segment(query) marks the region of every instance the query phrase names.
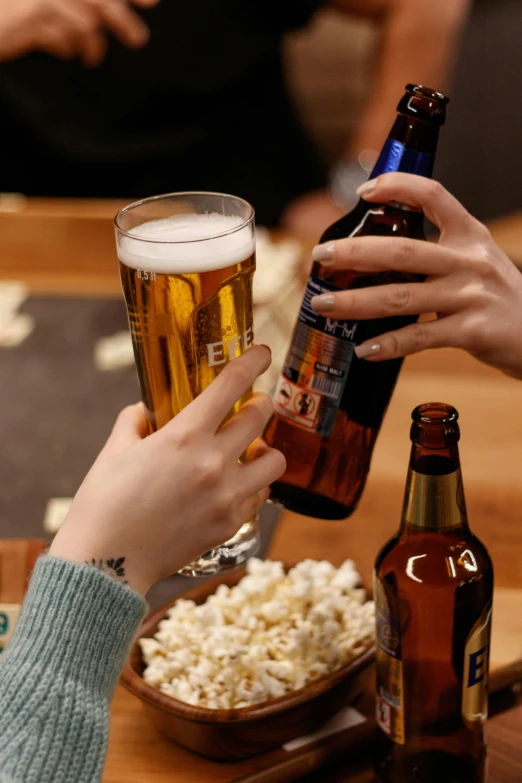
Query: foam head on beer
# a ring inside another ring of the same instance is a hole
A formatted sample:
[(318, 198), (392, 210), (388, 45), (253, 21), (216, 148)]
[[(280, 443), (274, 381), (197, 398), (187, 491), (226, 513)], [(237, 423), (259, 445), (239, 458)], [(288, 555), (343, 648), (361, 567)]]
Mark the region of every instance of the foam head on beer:
[(118, 234), (118, 251), (121, 277), (142, 392), (152, 429), (160, 428), (208, 386), (227, 362), (240, 355), (253, 343), (252, 280), (255, 269), (255, 244), (252, 221), (238, 216), (210, 212), (179, 214), (144, 222)]
[(240, 263), (253, 254), (255, 249), (255, 242), (250, 224), (242, 227), (244, 219), (240, 217), (211, 213), (209, 214), (184, 214), (147, 222), (130, 230), (120, 241), (118, 251), (120, 261), (131, 268), (166, 274), (201, 273), (229, 267)]

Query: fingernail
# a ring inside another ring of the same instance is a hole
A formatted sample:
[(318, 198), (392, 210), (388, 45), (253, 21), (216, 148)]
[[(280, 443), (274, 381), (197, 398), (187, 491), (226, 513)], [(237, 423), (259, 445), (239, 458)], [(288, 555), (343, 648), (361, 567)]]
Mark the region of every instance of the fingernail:
[(271, 357), (272, 356), (272, 352), (270, 347), (269, 346), (265, 344), (261, 344), (261, 347), (265, 348), (269, 353)]
[(363, 183), (356, 191), (357, 195), (363, 196), (369, 194), (374, 191), (376, 187), (378, 182), (378, 178), (376, 178)]
[(335, 251), (335, 242), (331, 242), (326, 244), (321, 244), (314, 247), (312, 251), (312, 257), (314, 261), (319, 261), (326, 265), (333, 262), (333, 259)]
[(355, 348), (355, 353), (359, 359), (364, 359), (375, 355), (379, 353), (380, 349), (380, 345), (377, 343), (372, 344), (370, 343), (364, 343)]
[(312, 297), (311, 302), (312, 309), (318, 312), (325, 312), (333, 310), (335, 305), (335, 298), (334, 294), (328, 293), (327, 294), (323, 294)]

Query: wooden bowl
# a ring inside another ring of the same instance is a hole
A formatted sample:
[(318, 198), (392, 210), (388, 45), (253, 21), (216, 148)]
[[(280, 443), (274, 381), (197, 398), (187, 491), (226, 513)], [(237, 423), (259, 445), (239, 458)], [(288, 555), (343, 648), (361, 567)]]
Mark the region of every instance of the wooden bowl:
[[(363, 693), (368, 677), (368, 671), (375, 658), (375, 650), (373, 646), (349, 664), (301, 689), (261, 704), (239, 709), (212, 709), (195, 707), (164, 694), (144, 681), (142, 676), (145, 666), (137, 640), (133, 646), (122, 675), (122, 681), (128, 690), (142, 701), (146, 712), (155, 726), (164, 734), (186, 748), (206, 757), (217, 760), (243, 759), (275, 749), (295, 738), (312, 733), (345, 705), (353, 702)], [(139, 637), (152, 637), (169, 609), (181, 598), (203, 603), (216, 589), (219, 584), (235, 585), (246, 573), (241, 569), (196, 587), (163, 606), (146, 619), (139, 630)]]

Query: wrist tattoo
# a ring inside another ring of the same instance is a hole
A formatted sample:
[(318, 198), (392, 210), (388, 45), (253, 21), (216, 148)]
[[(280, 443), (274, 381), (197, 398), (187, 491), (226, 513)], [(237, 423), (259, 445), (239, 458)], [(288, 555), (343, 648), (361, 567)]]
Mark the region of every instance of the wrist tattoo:
[(126, 558), (124, 557), (115, 558), (106, 560), (92, 558), (90, 561), (85, 561), (86, 564), (95, 568), (105, 573), (123, 584), (128, 584), (128, 582), (125, 578), (126, 573), (124, 565)]

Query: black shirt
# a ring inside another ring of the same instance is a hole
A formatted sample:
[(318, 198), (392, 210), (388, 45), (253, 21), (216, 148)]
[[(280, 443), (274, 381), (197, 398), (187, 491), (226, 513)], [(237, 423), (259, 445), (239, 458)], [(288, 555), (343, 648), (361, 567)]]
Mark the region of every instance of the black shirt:
[(16, 191), (31, 195), (72, 196), (142, 197), (164, 192), (205, 189), (236, 193), (253, 202), (261, 222), (275, 224), (284, 205), (295, 196), (324, 184), (324, 173), (319, 158), (296, 118), (284, 82), (281, 57), (281, 40), (286, 30), (306, 23), (322, 0), (162, 0), (157, 7), (144, 14), (151, 31), (151, 41), (143, 50), (131, 51), (112, 40), (105, 62), (97, 69), (87, 70), (78, 62), (64, 62), (37, 52), (0, 67), (0, 101), (4, 158), (0, 180), (0, 191)]

